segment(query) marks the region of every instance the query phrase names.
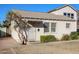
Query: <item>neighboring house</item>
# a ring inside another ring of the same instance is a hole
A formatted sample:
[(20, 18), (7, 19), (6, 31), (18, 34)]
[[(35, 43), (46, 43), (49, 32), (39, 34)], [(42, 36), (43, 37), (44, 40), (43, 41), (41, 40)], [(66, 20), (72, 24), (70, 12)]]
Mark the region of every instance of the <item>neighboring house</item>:
[(3, 37), (7, 36), (6, 35), (6, 27), (0, 27), (0, 38)]
[[(28, 41), (40, 41), (40, 36), (43, 35), (55, 35), (55, 37), (56, 37), (60, 40), (63, 35), (66, 34), (70, 34), (72, 32), (76, 32), (77, 30), (77, 25), (78, 15), (77, 11), (70, 6), (69, 5), (65, 5), (67, 6), (64, 6), (60, 8), (50, 11), (46, 13), (34, 12), (27, 11), (17, 10), (12, 10), (13, 13), (16, 13), (17, 17), (19, 15), (21, 18), (21, 20), (25, 20), (30, 24), (33, 26), (27, 31), (28, 35)], [(19, 39), (17, 31), (14, 29), (14, 27), (16, 24), (13, 19), (11, 22), (11, 36), (18, 42), (20, 42), (20, 39)]]

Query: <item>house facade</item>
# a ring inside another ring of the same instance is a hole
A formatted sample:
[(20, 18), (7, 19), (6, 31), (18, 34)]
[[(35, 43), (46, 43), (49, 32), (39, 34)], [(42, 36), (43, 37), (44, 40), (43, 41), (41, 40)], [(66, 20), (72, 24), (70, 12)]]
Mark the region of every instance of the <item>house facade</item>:
[[(25, 30), (27, 31), (28, 41), (40, 41), (40, 36), (43, 35), (53, 35), (57, 38), (58, 38), (59, 41), (64, 34), (68, 34), (68, 35), (72, 32), (76, 32), (77, 30), (77, 22), (78, 18), (77, 11), (70, 6), (68, 5), (67, 5), (60, 8), (55, 9), (57, 10), (52, 10), (46, 13), (34, 12), (28, 11), (16, 10), (12, 10), (13, 13), (16, 13), (16, 15), (21, 17), (21, 20), (27, 21), (30, 25), (32, 25), (30, 29), (29, 30)], [(18, 42), (21, 42), (18, 36), (18, 32), (17, 31), (19, 30), (16, 31), (14, 27), (15, 27), (16, 23), (13, 19), (11, 22), (11, 35), (13, 38), (14, 39)]]

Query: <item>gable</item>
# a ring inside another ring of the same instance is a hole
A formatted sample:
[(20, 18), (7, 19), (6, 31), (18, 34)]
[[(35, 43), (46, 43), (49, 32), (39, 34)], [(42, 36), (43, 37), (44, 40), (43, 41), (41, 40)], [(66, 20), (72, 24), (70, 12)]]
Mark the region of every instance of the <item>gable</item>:
[(74, 19), (77, 20), (77, 11), (70, 6), (64, 6), (66, 7), (62, 7), (56, 10), (49, 12), (50, 13), (58, 15), (63, 15), (64, 17), (64, 13), (68, 13), (66, 14), (70, 13), (68, 14), (74, 14)]
[(60, 12), (60, 13), (64, 12), (71, 13), (77, 13), (77, 12), (68, 6), (65, 7), (60, 9), (52, 12), (50, 13)]
[(73, 7), (69, 5), (65, 5), (65, 6), (58, 8), (57, 8), (53, 10), (48, 11), (48, 13), (54, 12), (62, 9), (68, 7), (74, 11), (77, 12)]

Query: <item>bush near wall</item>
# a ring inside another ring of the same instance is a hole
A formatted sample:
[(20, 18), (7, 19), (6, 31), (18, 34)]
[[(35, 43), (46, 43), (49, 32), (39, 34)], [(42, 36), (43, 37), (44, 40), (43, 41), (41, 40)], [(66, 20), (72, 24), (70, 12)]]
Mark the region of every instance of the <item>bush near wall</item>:
[[(66, 34), (62, 36), (61, 40), (64, 41), (72, 40), (76, 40), (79, 39), (79, 32), (71, 32), (71, 34), (69, 35)], [(57, 41), (56, 37), (53, 35), (43, 35), (39, 37), (41, 38), (40, 39), (42, 43), (46, 42), (50, 42)]]
[(67, 35), (63, 35), (61, 39), (62, 41), (66, 40), (64, 41), (70, 40), (70, 36), (66, 34)]
[(71, 32), (70, 36), (71, 40), (74, 40), (79, 39), (79, 32)]
[(79, 39), (79, 32), (71, 32), (70, 35), (63, 35), (61, 39), (62, 40), (75, 40)]
[(56, 41), (56, 37), (53, 35), (42, 35), (41, 37), (40, 35), (40, 39), (42, 43), (47, 42), (49, 42)]

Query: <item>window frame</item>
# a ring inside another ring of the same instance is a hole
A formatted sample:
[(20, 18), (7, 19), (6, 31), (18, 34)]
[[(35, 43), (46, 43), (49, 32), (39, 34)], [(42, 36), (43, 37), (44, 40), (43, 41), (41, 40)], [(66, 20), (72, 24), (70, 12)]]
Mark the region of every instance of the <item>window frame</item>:
[(63, 15), (71, 18), (74, 19), (74, 13), (70, 13), (64, 12)]
[(70, 23), (66, 23), (66, 29), (69, 29), (70, 27)]
[(67, 13), (66, 12), (62, 13), (65, 15), (63, 16), (67, 16)]
[(71, 13), (71, 17), (73, 20), (74, 16), (74, 13)]
[[(52, 22), (51, 25), (51, 32), (56, 32), (56, 22)], [(52, 23), (54, 26), (52, 28)], [(52, 29), (53, 29), (53, 30), (52, 31)]]
[[(44, 33), (46, 33), (50, 32), (49, 27), (50, 26), (49, 22), (45, 22), (44, 21)], [(45, 27), (45, 23), (49, 24), (48, 25), (48, 27), (47, 28)], [(49, 29), (47, 30), (49, 31), (45, 31), (45, 29)]]
[(70, 17), (71, 17), (71, 13), (67, 13), (67, 16)]

